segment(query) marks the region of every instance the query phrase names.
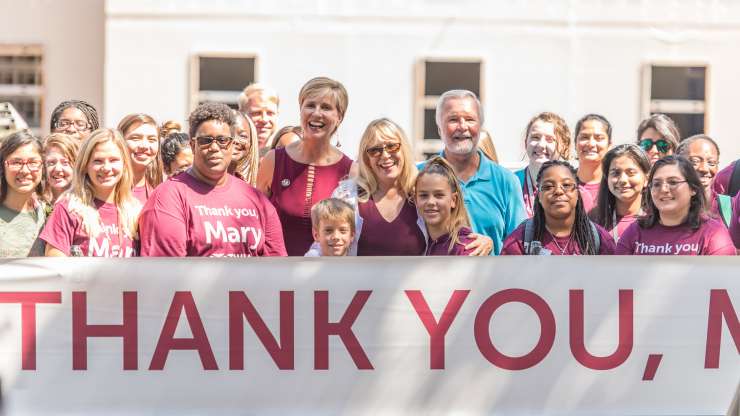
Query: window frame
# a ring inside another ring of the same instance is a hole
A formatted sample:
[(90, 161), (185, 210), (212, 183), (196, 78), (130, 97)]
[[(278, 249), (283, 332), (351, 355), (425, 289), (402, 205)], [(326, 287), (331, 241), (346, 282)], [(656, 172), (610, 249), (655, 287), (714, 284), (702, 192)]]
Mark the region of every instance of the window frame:
[(415, 66), (415, 89), (413, 115), (413, 136), (412, 143), (414, 157), (418, 160), (425, 160), (424, 155), (428, 153), (437, 153), (442, 150), (443, 145), (441, 140), (426, 139), (424, 136), (425, 110), (435, 110), (439, 96), (428, 96), (425, 94), (426, 72), (426, 63), (470, 63), (480, 65), (479, 78), (479, 93), (478, 98), (483, 108), (485, 97), (485, 59), (481, 56), (460, 56), (456, 57), (444, 56), (426, 56), (417, 59)]
[(190, 61), (189, 98), (189, 112), (194, 110), (200, 102), (211, 101), (229, 104), (233, 103), (238, 104), (238, 97), (247, 85), (242, 86), (240, 90), (236, 91), (212, 91), (200, 89), (200, 58), (222, 58), (251, 59), (255, 60), (253, 69), (254, 77), (253, 83), (259, 82), (259, 60), (256, 53), (218, 52), (199, 52), (191, 55)]
[[(46, 125), (46, 115), (44, 109), (46, 98), (46, 73), (45, 69), (46, 63), (44, 49), (43, 45), (34, 43), (24, 44), (16, 44), (0, 44), (0, 56), (37, 56), (41, 59), (38, 68), (38, 76), (39, 80), (37, 84), (6, 84), (0, 83), (0, 96), (15, 96), (36, 98), (38, 101), (38, 126), (33, 125), (32, 122), (24, 117), (24, 121), (28, 124), (29, 128), (34, 134), (38, 135), (42, 134), (43, 126)], [(18, 105), (12, 103), (16, 109), (20, 113)]]

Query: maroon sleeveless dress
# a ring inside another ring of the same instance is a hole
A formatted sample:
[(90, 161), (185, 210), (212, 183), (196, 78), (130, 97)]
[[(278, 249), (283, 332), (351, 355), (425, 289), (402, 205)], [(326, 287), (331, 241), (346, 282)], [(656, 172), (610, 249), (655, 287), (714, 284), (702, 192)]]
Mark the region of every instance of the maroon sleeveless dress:
[(323, 199), (329, 198), (340, 181), (348, 175), (353, 161), (345, 155), (337, 163), (327, 166), (318, 166), (296, 162), (290, 158), (284, 148), (275, 149), (275, 164), (271, 188), (271, 195), (270, 200), (276, 209), (282, 226), (287, 255), (292, 256), (303, 256), (308, 250), (313, 242), (310, 213), (312, 206)]
[(416, 256), (424, 254), (426, 247), (425, 237), (417, 224), (418, 215), (414, 205), (406, 200), (398, 216), (391, 222), (385, 221), (371, 197), (367, 202), (358, 204), (359, 213), (363, 220), (362, 227), (358, 241), (357, 256)]

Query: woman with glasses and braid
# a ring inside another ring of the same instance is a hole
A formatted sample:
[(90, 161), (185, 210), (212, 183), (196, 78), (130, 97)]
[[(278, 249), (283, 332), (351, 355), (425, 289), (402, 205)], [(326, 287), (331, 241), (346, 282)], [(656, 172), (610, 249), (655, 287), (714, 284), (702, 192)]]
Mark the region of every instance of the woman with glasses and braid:
[(536, 181), (538, 190), (536, 194), (533, 218), (526, 220), (507, 237), (503, 244), (502, 255), (605, 255), (614, 254), (615, 242), (604, 229), (589, 220), (578, 185), (577, 171), (568, 162), (553, 160), (544, 163), (540, 169)]
[(641, 122), (637, 130), (638, 144), (647, 154), (650, 160), (651, 165), (661, 158), (666, 156), (673, 155), (676, 150), (681, 139), (679, 129), (673, 120), (669, 117), (663, 114), (654, 114)]
[(646, 215), (630, 226), (621, 237), (617, 246), (616, 254), (653, 255), (735, 255), (736, 251), (727, 228), (718, 220), (712, 218), (705, 214), (706, 199), (703, 185), (690, 161), (681, 156), (667, 156), (656, 161), (651, 170), (648, 181), (650, 191), (647, 195)]
[(7, 137), (0, 147), (0, 257), (16, 257), (43, 256), (44, 252), (43, 241), (38, 238), (40, 232), (46, 220), (45, 204), (40, 200), (43, 165), (41, 142), (27, 131), (19, 131)]
[(98, 114), (95, 108), (87, 102), (80, 100), (69, 100), (61, 103), (54, 109), (51, 115), (51, 133), (64, 133), (81, 140), (89, 136), (93, 131), (98, 129), (100, 125)]
[(175, 176), (157, 187), (149, 198), (142, 211), (139, 221), (142, 256), (169, 256), (173, 257), (190, 256), (223, 257), (279, 256), (286, 255), (280, 222), (274, 207), (264, 195), (246, 182), (227, 173), (231, 161), (236, 131), (234, 114), (226, 104), (206, 103), (197, 107), (189, 116), (189, 130), (193, 155), (193, 164), (188, 170)]

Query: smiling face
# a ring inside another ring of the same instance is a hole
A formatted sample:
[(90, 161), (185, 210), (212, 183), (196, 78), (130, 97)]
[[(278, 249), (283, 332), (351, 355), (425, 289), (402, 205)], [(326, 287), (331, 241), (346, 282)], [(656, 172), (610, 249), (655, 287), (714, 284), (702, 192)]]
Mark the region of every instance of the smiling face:
[(269, 139), (273, 134), (277, 127), (278, 111), (278, 107), (274, 100), (260, 93), (255, 93), (250, 95), (246, 110), (246, 114), (253, 122), (257, 131), (258, 141), (260, 149), (265, 147)]
[(72, 162), (66, 158), (62, 150), (57, 146), (52, 146), (47, 148), (44, 158), (47, 180), (47, 184), (54, 195), (58, 195), (62, 192), (68, 189), (71, 185), (74, 174), (74, 168)]
[(322, 256), (345, 256), (349, 249), (354, 236), (350, 224), (346, 220), (338, 219), (331, 219), (327, 218), (320, 221), (318, 227), (312, 229), (314, 240), (318, 242), (321, 248)]
[(155, 161), (159, 150), (159, 139), (156, 125), (141, 123), (129, 129), (124, 137), (131, 157), (132, 169), (136, 172), (144, 172), (149, 165)]
[(377, 135), (375, 139), (365, 148), (363, 157), (374, 175), (378, 183), (389, 185), (393, 184), (401, 175), (404, 165), (403, 154), (401, 150), (402, 143), (397, 138), (389, 138)]
[(191, 147), (182, 147), (168, 167), (170, 176), (174, 176), (186, 170), (192, 166), (193, 162), (193, 153)]
[(329, 140), (338, 127), (342, 120), (336, 101), (333, 95), (329, 93), (309, 96), (301, 103), (300, 109), (301, 125), (304, 133), (304, 139), (323, 140)]
[(196, 175), (212, 184), (219, 184), (225, 180), (227, 169), (231, 161), (233, 141), (223, 148), (220, 147), (217, 140), (212, 141), (210, 144), (201, 146), (198, 142), (198, 138), (203, 138), (207, 137), (214, 138), (230, 138), (232, 133), (229, 125), (217, 120), (209, 120), (204, 122), (199, 126), (194, 138), (191, 141), (191, 149), (193, 153), (193, 169), (197, 171)]
[(97, 144), (90, 155), (85, 172), (93, 188), (95, 195), (101, 199), (105, 200), (106, 198), (100, 196), (108, 194), (115, 189), (122, 177), (124, 166), (123, 156), (119, 149), (112, 141), (108, 140)]
[(250, 137), (250, 127), (248, 121), (243, 117), (238, 117), (237, 119), (235, 140), (232, 146), (232, 162), (237, 162), (248, 156), (250, 149), (251, 138)]
[(546, 217), (554, 219), (564, 219), (575, 215), (575, 210), (577, 205), (579, 194), (577, 187), (577, 180), (569, 169), (563, 166), (552, 166), (543, 173), (538, 193), (538, 199), (543, 208)]
[(624, 155), (612, 160), (609, 167), (607, 180), (607, 184), (610, 191), (618, 200), (627, 203), (633, 201), (641, 195), (643, 190), (647, 184), (647, 177), (638, 164), (630, 156)]
[(692, 141), (688, 147), (686, 155), (696, 171), (705, 190), (711, 189), (719, 167), (719, 157), (717, 149), (711, 142), (700, 139)]
[(466, 155), (476, 151), (479, 139), (480, 129), (480, 116), (478, 107), (474, 99), (467, 97), (465, 98), (451, 98), (446, 100), (442, 108), (441, 114), (438, 127), (440, 136), (445, 146), (445, 152), (461, 155)]
[(77, 108), (73, 107), (70, 107), (63, 110), (57, 122), (57, 125), (52, 128), (52, 133), (64, 133), (81, 140), (87, 137), (91, 132), (89, 123), (87, 118), (83, 112)]
[(683, 218), (688, 214), (691, 198), (695, 193), (688, 184), (678, 165), (673, 164), (660, 167), (654, 174), (651, 185), (651, 194), (652, 200), (660, 214), (661, 219), (666, 218)]
[(526, 139), (526, 150), (530, 163), (539, 170), (539, 167), (546, 162), (552, 160), (556, 160), (560, 158), (558, 151), (558, 140), (555, 131), (555, 127), (554, 123), (538, 120), (532, 124)]
[(608, 150), (610, 139), (608, 135), (606, 126), (601, 122), (597, 120), (586, 120), (583, 124), (576, 138), (576, 150), (580, 163), (588, 163), (599, 164)]
[(439, 174), (431, 173), (425, 173), (416, 181), (416, 187), (415, 200), (418, 211), (429, 228), (439, 230), (444, 228), (450, 221), (452, 211), (456, 206), (458, 197), (457, 193), (453, 192), (447, 178)]
[(41, 181), (43, 168), (43, 162), (37, 148), (32, 144), (26, 144), (18, 148), (6, 157), (5, 161), (4, 172), (5, 180), (8, 186), (8, 193), (13, 193), (27, 195), (32, 194)]

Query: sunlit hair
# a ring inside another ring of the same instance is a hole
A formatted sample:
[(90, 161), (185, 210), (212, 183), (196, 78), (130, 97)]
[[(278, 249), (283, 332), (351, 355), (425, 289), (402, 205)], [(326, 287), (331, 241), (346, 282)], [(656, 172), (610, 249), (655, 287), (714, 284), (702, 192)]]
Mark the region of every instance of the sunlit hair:
[(535, 123), (539, 121), (553, 124), (554, 128), (554, 132), (557, 142), (556, 150), (558, 153), (558, 160), (569, 160), (571, 155), (571, 133), (567, 124), (563, 118), (556, 114), (551, 112), (542, 112), (531, 118), (526, 127), (524, 136), (525, 148), (533, 127)]
[(286, 134), (292, 133), (298, 136), (299, 138), (302, 137), (302, 128), (299, 126), (293, 126), (289, 125), (281, 128), (277, 131), (273, 137), (272, 142), (270, 146), (272, 150), (273, 150), (281, 146), (280, 142), (280, 138)]
[[(686, 181), (689, 187), (694, 193), (690, 200), (688, 215), (686, 222), (692, 229), (697, 229), (705, 222), (706, 218), (705, 214), (707, 203), (703, 186), (698, 175), (689, 160), (682, 156), (666, 156), (656, 161), (652, 167), (649, 175), (648, 184), (652, 184), (653, 179), (658, 170), (666, 166), (674, 165), (678, 167), (679, 171)], [(651, 228), (660, 222), (660, 213), (655, 204), (652, 197), (652, 192), (647, 192), (646, 215), (638, 220), (639, 225), (643, 228)]]
[(443, 93), (438, 99), (435, 112), (435, 120), (438, 127), (442, 125), (442, 112), (446, 102), (452, 99), (471, 99), (476, 103), (476, 107), (478, 111), (479, 125), (483, 125), (484, 121), (484, 113), (480, 101), (476, 95), (476, 94), (468, 90), (457, 89), (455, 90), (450, 90)]
[(348, 106), (348, 94), (343, 84), (338, 81), (325, 77), (317, 77), (311, 79), (301, 88), (298, 99), (300, 108), (306, 100), (310, 98), (319, 98), (329, 94), (332, 97), (340, 117), (340, 124), (344, 119)]
[(386, 117), (370, 121), (363, 134), (359, 146), (357, 183), (358, 187), (358, 200), (365, 203), (378, 189), (378, 180), (371, 166), (373, 162), (366, 150), (382, 140), (387, 140), (400, 143), (401, 147), (398, 153), (401, 173), (397, 179), (396, 186), (401, 192), (402, 196), (408, 200), (412, 197), (417, 171), (413, 163), (410, 144), (406, 135), (401, 127)]
[[(32, 145), (34, 149), (42, 159), (42, 148), (41, 141), (28, 130), (22, 130), (12, 134), (3, 140), (0, 146), (0, 203), (4, 202), (7, 196), (9, 186), (6, 177), (6, 169), (5, 162), (11, 154), (20, 148), (27, 145)], [(33, 191), (36, 196), (41, 195), (43, 178)], [(43, 175), (39, 175), (42, 179)]]
[(705, 141), (711, 144), (715, 149), (717, 153), (718, 162), (719, 162), (720, 152), (719, 146), (712, 138), (707, 135), (703, 134), (697, 134), (682, 140), (676, 149), (676, 154), (681, 155), (688, 158), (689, 148), (694, 142), (699, 141)]
[(575, 130), (575, 137), (577, 138), (584, 124), (589, 121), (596, 121), (601, 123), (605, 127), (607, 135), (608, 143), (611, 144), (612, 142), (612, 127), (610, 122), (603, 116), (599, 114), (595, 114), (591, 113), (584, 116), (577, 122)]
[(259, 146), (256, 128), (251, 119), (238, 111), (234, 111), (235, 121), (234, 131), (241, 129), (241, 123), (246, 122), (248, 126), (247, 131), (249, 135), (248, 145), (249, 147), (248, 153), (240, 160), (232, 161), (235, 165), (235, 172), (238, 172), (243, 180), (253, 186), (256, 185), (257, 174), (259, 166)]
[(172, 120), (168, 120), (163, 122), (159, 129), (160, 140), (164, 140), (169, 134), (173, 133), (177, 133), (182, 131), (182, 126), (179, 122)]
[[(578, 200), (575, 208), (575, 218), (570, 235), (577, 244), (582, 255), (597, 255), (596, 244), (596, 239), (600, 235), (593, 235), (590, 221), (584, 207), (580, 191), (576, 188), (574, 191), (577, 195)], [(576, 184), (578, 183), (577, 171), (571, 164), (566, 161), (552, 160), (544, 163), (541, 168), (536, 179), (538, 190), (538, 195), (534, 202), (534, 214), (532, 220), (534, 223), (534, 241), (542, 241), (546, 228), (547, 217), (540, 201), (542, 185), (545, 173), (552, 168), (562, 167), (567, 170)]]
[(427, 161), (423, 168), (418, 174), (416, 181), (417, 185), (419, 180), (426, 175), (440, 175), (446, 180), (450, 188), (453, 197), (456, 203), (452, 209), (449, 221), (446, 225), (446, 230), (450, 237), (450, 245), (447, 252), (451, 252), (455, 245), (460, 243), (459, 232), (464, 227), (470, 227), (470, 223), (467, 211), (464, 204), (463, 193), (456, 175), (452, 166), (445, 159), (440, 156), (435, 156)]
[(189, 147), (190, 142), (190, 138), (187, 133), (177, 132), (179, 133), (169, 133), (161, 144), (161, 158), (168, 176), (172, 174), (169, 167), (171, 163), (175, 161), (177, 156), (182, 150), (184, 148)]
[[(79, 140), (69, 135), (61, 133), (53, 133), (45, 138), (43, 142), (43, 156), (44, 156), (53, 149), (58, 149), (64, 157), (73, 168), (79, 151)], [(48, 202), (53, 202), (53, 193), (48, 183), (49, 172), (44, 168), (43, 192), (42, 194), (44, 199)]]
[(496, 150), (492, 138), (491, 134), (485, 129), (481, 129), (479, 139), (478, 146), (486, 157), (495, 163), (499, 162)]
[(75, 108), (82, 112), (88, 122), (91, 131), (96, 130), (100, 127), (99, 117), (96, 109), (90, 104), (81, 100), (70, 100), (60, 103), (53, 111), (50, 120), (50, 131), (54, 131), (61, 116), (64, 111), (69, 108)]
[(199, 105), (196, 109), (192, 111), (188, 119), (189, 127), (189, 134), (191, 138), (195, 140), (197, 131), (202, 124), (209, 121), (217, 121), (229, 126), (232, 137), (235, 133), (234, 128), (234, 115), (232, 109), (225, 104), (219, 103), (208, 102)]
[[(121, 120), (118, 125), (118, 129), (122, 134), (124, 139), (128, 136), (130, 132), (142, 125), (150, 125), (155, 128), (157, 139), (156, 148), (157, 146), (157, 155), (147, 167), (145, 175), (146, 183), (153, 189), (163, 182), (163, 171), (162, 162), (159, 154), (160, 150), (159, 129), (155, 120), (149, 115), (138, 113), (140, 114), (132, 114), (128, 115)], [(130, 159), (132, 156), (130, 150), (127, 154)]]
[(273, 103), (278, 107), (280, 101), (277, 92), (272, 88), (263, 84), (257, 83), (252, 83), (247, 86), (238, 97), (238, 108), (240, 112), (247, 112), (247, 107), (252, 96), (258, 95)]
[(123, 166), (121, 177), (114, 190), (114, 201), (118, 212), (119, 228), (132, 239), (136, 239), (137, 231), (137, 220), (141, 205), (132, 192), (132, 182), (131, 163), (127, 156), (128, 150), (120, 131), (105, 128), (94, 131), (82, 144), (75, 165), (75, 172), (70, 190), (62, 197), (68, 199), (70, 212), (79, 216), (83, 230), (91, 238), (98, 236), (103, 230), (101, 218), (94, 204), (94, 187), (87, 173), (87, 169), (93, 153), (98, 145), (111, 141), (119, 150)]
[[(609, 172), (611, 164), (615, 159), (625, 156), (630, 158), (638, 167), (646, 178), (650, 171), (650, 161), (647, 155), (642, 148), (634, 144), (624, 144), (616, 146), (608, 151), (605, 155), (601, 163), (603, 173), (599, 188), (597, 204), (592, 213), (592, 217), (596, 223), (609, 230), (618, 224), (614, 224), (614, 222), (617, 200), (616, 196), (610, 191), (608, 184), (610, 174)], [(645, 195), (648, 191), (648, 187), (645, 186), (640, 197), (643, 209), (646, 201)]]
[(657, 131), (660, 136), (669, 143), (671, 150), (676, 151), (680, 141), (680, 132), (674, 121), (666, 115), (662, 114), (653, 114), (648, 118), (643, 120), (638, 127), (636, 140), (639, 142), (642, 135), (647, 129), (652, 128)]
[(312, 226), (314, 230), (318, 230), (321, 221), (338, 221), (347, 222), (353, 235), (355, 232), (355, 215), (353, 207), (350, 204), (343, 200), (338, 198), (329, 198), (321, 201), (314, 205), (311, 210), (311, 214)]

